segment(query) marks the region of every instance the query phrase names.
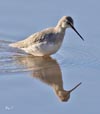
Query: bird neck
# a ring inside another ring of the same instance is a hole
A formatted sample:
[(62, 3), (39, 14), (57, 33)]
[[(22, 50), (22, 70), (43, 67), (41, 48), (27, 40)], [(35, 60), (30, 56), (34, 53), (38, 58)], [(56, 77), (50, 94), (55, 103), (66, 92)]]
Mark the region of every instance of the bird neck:
[(60, 25), (58, 24), (55, 28), (56, 32), (59, 33), (65, 34), (65, 32), (66, 28), (64, 28)]

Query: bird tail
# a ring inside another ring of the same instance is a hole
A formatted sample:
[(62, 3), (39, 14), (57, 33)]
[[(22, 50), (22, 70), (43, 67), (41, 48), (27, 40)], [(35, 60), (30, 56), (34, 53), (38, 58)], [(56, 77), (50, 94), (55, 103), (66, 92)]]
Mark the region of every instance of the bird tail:
[(17, 43), (12, 43), (8, 45), (11, 47), (18, 47)]
[(23, 44), (22, 46), (23, 43), (20, 41), (18, 42), (9, 44), (10, 47), (21, 48), (22, 48)]

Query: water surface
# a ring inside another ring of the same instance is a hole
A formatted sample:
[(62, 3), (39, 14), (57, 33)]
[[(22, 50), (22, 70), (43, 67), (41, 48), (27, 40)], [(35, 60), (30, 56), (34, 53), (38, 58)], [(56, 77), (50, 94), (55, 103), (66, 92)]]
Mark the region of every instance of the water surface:
[[(31, 113), (41, 114), (49, 114), (53, 113), (62, 114), (68, 113), (85, 114), (99, 114), (100, 112), (99, 105), (100, 107), (100, 98), (99, 100), (100, 94), (99, 90), (100, 82), (100, 76), (99, 78), (100, 70), (100, 39), (99, 24), (100, 16), (98, 12), (100, 9), (99, 4), (99, 0), (87, 1), (78, 1), (80, 0), (72, 1), (73, 0), (68, 1), (64, 0), (60, 1), (55, 0), (55, 1), (48, 0), (40, 1), (35, 1), (30, 0), (22, 1), (16, 0), (18, 1), (9, 0), (9, 2), (5, 0), (1, 0), (0, 3), (0, 114), (7, 114), (5, 113), (14, 114), (22, 113), (26, 114)], [(65, 38), (62, 46), (60, 50), (50, 58), (34, 57), (25, 53), (20, 50), (12, 48), (8, 46), (9, 43), (24, 39), (31, 34), (47, 27), (56, 25), (57, 21), (64, 15), (69, 15), (73, 17), (75, 22), (75, 26), (78, 30), (80, 34), (84, 37), (85, 41), (83, 43), (78, 37), (73, 30), (69, 29), (66, 32)], [(69, 99), (65, 102), (62, 101), (62, 96), (66, 96), (65, 92), (60, 91), (64, 90), (68, 91), (74, 87), (80, 82), (83, 82), (76, 90), (72, 92)]]

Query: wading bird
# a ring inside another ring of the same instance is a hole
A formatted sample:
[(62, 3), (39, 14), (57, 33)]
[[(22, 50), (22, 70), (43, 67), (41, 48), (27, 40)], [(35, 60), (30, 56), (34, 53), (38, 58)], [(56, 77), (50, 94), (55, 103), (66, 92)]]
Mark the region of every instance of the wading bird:
[(19, 48), (19, 49), (23, 50), (27, 53), (31, 54), (35, 56), (48, 56), (57, 52), (61, 46), (62, 43), (64, 38), (66, 28), (72, 28), (79, 36), (82, 40), (84, 40), (83, 38), (78, 32), (75, 28), (74, 25), (73, 19), (69, 16), (63, 16), (58, 22), (56, 26), (54, 27), (48, 28), (36, 33), (35, 33), (24, 40), (20, 41), (19, 41), (15, 43), (10, 44), (11, 47)]

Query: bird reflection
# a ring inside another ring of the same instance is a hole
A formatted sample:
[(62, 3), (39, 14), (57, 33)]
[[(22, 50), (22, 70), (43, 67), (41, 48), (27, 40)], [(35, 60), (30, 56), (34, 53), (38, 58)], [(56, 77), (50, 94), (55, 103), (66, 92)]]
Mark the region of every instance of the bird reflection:
[(70, 93), (78, 87), (81, 83), (77, 84), (73, 89), (69, 90), (64, 90), (63, 85), (62, 75), (60, 67), (56, 60), (50, 57), (36, 57), (29, 55), (27, 56), (17, 57), (17, 59), (18, 63), (19, 63), (24, 66), (29, 70), (30, 70), (34, 71), (32, 73), (32, 77), (38, 79), (44, 83), (50, 85), (53, 89), (55, 93), (61, 101), (68, 101), (70, 97)]

